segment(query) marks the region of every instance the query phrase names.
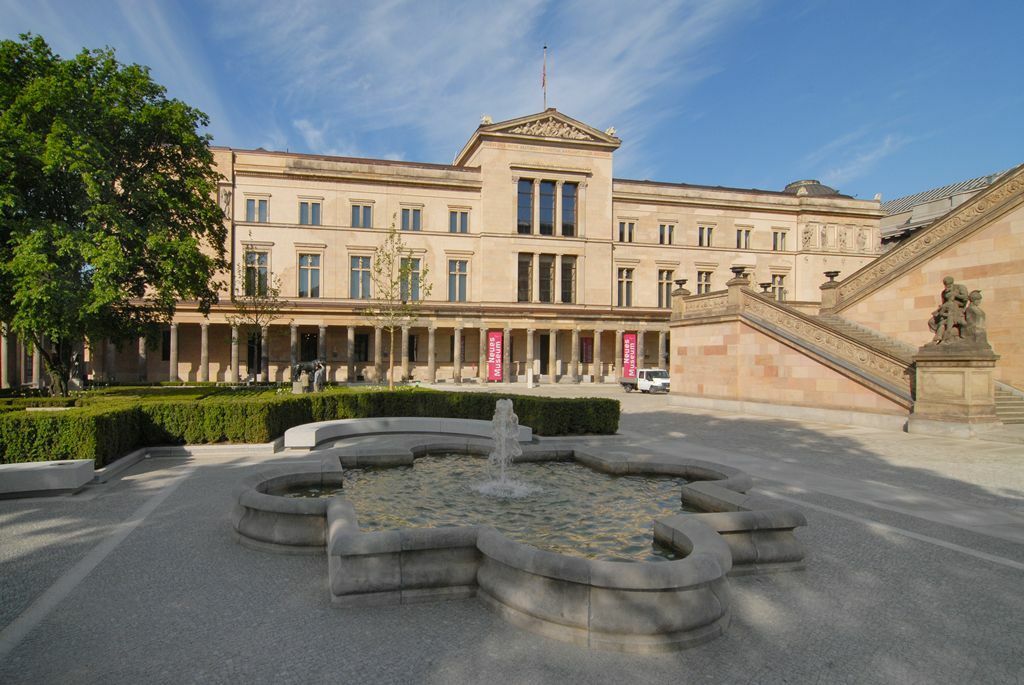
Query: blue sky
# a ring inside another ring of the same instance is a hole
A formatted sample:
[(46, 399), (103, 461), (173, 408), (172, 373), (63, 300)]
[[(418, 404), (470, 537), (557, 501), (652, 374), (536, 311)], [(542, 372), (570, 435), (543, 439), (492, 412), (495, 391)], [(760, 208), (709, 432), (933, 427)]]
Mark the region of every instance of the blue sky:
[(889, 199), (1024, 163), (1024, 2), (1016, 1), (719, 1), (606, 2), (602, 0), (421, 2), (369, 2), (205, 0), (192, 2), (0, 0), (0, 38), (13, 38), (23, 31), (38, 33), (65, 57), (85, 47), (114, 46), (121, 61), (145, 64), (171, 94), (207, 112), (215, 144), (443, 163), (449, 163), (486, 113), (498, 121), (541, 110), (541, 46), (549, 44), (548, 104), (601, 130), (613, 125), (624, 142), (615, 159), (616, 177), (773, 189), (797, 178), (814, 178), (865, 199), (879, 192)]

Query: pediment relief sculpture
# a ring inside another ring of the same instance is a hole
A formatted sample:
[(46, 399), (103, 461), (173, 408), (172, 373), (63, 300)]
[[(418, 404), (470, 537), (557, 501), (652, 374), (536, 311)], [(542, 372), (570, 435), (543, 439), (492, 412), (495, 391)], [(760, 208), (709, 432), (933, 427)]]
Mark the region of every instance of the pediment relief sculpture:
[(593, 136), (576, 127), (552, 117), (533, 121), (506, 130), (507, 133), (545, 137), (565, 138), (575, 140), (596, 140)]

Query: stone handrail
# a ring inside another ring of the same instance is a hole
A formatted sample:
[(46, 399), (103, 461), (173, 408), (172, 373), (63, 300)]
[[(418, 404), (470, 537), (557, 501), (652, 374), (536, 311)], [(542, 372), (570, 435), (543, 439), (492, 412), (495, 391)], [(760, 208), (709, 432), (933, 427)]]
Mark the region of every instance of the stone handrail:
[(760, 320), (831, 357), (839, 360), (869, 376), (873, 376), (887, 383), (901, 396), (908, 400), (911, 396), (909, 366), (904, 362), (830, 328), (815, 319), (789, 308), (784, 304), (744, 289), (742, 293), (740, 311), (742, 315)]
[(835, 310), (843, 309), (947, 246), (964, 234), (982, 225), (1024, 201), (1024, 164), (1007, 172), (987, 189), (922, 229), (890, 252), (886, 253), (842, 281), (838, 287)]

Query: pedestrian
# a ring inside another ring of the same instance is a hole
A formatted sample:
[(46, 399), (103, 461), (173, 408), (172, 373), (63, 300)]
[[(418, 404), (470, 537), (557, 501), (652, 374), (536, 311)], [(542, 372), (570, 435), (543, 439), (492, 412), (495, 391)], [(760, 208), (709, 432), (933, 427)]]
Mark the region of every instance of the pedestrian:
[(313, 382), (315, 392), (319, 392), (323, 390), (325, 377), (325, 366), (320, 362), (316, 362), (315, 368)]

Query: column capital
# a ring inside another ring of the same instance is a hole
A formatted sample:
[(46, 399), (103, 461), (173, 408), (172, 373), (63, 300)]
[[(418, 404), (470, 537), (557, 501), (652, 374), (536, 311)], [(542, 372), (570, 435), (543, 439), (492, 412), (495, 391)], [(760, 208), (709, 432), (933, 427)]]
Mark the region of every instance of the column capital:
[(289, 325), (291, 330), (297, 330), (298, 326), (298, 324), (294, 322), (291, 322)]
[(209, 321), (204, 321), (199, 323), (202, 329), (206, 329), (209, 327), (210, 323)]
[(177, 330), (178, 325), (177, 322), (171, 322), (170, 324), (170, 328), (173, 330)]

